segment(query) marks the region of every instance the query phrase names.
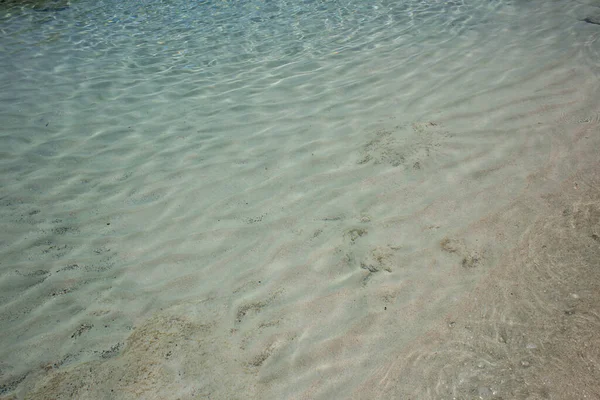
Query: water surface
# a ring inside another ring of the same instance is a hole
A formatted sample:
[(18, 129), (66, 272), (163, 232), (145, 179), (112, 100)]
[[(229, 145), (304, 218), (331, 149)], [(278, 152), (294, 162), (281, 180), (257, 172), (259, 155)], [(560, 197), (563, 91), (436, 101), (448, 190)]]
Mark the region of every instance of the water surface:
[(0, 370), (0, 395), (19, 398), (207, 398), (214, 399), (449, 398), (599, 398), (598, 273), (600, 222), (599, 133), (599, 26), (584, 20), (598, 16), (600, 3), (557, 1), (83, 1), (3, 2), (0, 6)]

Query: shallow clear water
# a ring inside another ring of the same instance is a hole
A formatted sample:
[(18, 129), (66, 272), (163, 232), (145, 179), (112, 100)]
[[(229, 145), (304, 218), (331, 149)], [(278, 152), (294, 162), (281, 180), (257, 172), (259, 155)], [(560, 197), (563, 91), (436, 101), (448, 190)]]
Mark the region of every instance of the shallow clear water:
[(24, 2), (12, 0), (0, 6), (0, 395), (34, 398), (275, 398), (578, 398), (600, 396), (598, 318), (597, 261), (600, 226), (597, 148), (600, 143), (599, 26), (582, 20), (600, 15), (598, 2), (536, 1), (122, 1)]

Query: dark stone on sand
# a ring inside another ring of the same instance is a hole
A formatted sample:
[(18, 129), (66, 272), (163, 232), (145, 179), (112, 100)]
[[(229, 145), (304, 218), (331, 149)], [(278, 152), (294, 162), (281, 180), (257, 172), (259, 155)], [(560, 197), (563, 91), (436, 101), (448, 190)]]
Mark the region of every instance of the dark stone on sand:
[(123, 343), (118, 343), (114, 345), (110, 348), (110, 349), (102, 351), (101, 356), (103, 359), (107, 359), (113, 357), (118, 354), (123, 345)]
[(87, 324), (81, 324), (77, 329), (71, 336), (71, 338), (76, 338), (87, 332), (91, 329), (93, 328), (93, 324), (89, 324), (85, 323)]

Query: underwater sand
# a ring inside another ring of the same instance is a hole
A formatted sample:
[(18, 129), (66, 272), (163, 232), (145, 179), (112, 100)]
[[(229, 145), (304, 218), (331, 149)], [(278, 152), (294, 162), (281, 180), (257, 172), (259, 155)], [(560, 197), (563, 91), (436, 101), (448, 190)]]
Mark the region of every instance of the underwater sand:
[(599, 14), (600, 3), (593, 1), (359, 2), (74, 2), (54, 8), (0, 4), (0, 355), (0, 399), (599, 399), (600, 387), (600, 25), (584, 21)]

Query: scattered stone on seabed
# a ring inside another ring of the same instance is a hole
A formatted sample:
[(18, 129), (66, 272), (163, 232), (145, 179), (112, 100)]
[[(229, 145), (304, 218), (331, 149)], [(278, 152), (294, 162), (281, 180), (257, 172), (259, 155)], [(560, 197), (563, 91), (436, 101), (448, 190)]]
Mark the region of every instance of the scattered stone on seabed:
[(110, 358), (118, 354), (119, 350), (123, 347), (123, 343), (118, 343), (114, 345), (110, 348), (110, 349), (102, 351), (101, 356), (104, 359)]
[(379, 269), (375, 266), (370, 264), (366, 264), (362, 262), (361, 263), (361, 268), (364, 269), (365, 269), (372, 273), (379, 272)]
[(81, 324), (78, 328), (71, 336), (71, 338), (75, 338), (80, 336), (90, 330), (93, 326), (92, 324)]
[(462, 261), (462, 266), (465, 268), (472, 268), (476, 267), (479, 262), (479, 257), (475, 254), (470, 254), (466, 256), (465, 256)]
[(359, 238), (367, 234), (369, 232), (365, 229), (361, 228), (355, 228), (350, 230), (345, 233), (346, 236), (349, 237), (351, 243), (354, 244), (358, 238)]

